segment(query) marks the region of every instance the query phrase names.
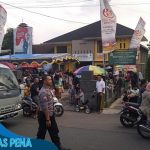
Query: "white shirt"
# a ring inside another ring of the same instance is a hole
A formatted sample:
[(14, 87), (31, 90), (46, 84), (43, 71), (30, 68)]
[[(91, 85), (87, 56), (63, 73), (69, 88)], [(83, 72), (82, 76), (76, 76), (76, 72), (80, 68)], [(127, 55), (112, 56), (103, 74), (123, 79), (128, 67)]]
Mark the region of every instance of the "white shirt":
[(98, 93), (101, 92), (105, 93), (105, 83), (101, 78), (101, 81), (97, 81), (96, 84), (96, 88)]
[(25, 85), (24, 84), (20, 84), (21, 94), (22, 97), (24, 97), (24, 95)]

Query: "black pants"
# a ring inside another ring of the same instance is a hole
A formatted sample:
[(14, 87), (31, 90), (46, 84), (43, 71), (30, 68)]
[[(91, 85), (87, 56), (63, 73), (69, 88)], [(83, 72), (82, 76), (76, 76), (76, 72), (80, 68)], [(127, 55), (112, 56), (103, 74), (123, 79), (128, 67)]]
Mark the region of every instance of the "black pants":
[(97, 93), (97, 111), (99, 112), (101, 108), (101, 99), (102, 101), (101, 93)]
[(61, 145), (59, 136), (58, 135), (59, 131), (58, 128), (55, 118), (54, 114), (51, 118), (50, 116), (51, 124), (52, 125), (48, 128), (46, 126), (46, 121), (45, 117), (44, 112), (40, 111), (38, 113), (38, 120), (39, 126), (37, 136), (38, 139), (45, 139), (45, 137), (47, 130), (48, 130), (50, 136), (53, 143), (57, 146), (59, 150), (61, 149)]

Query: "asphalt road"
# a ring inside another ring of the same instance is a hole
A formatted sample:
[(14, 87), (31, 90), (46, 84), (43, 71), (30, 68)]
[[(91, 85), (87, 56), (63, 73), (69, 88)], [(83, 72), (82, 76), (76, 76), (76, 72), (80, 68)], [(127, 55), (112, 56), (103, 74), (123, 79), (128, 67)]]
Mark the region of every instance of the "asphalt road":
[[(79, 113), (67, 111), (62, 117), (57, 118), (58, 125), (59, 125), (61, 141), (62, 141), (63, 146), (71, 148), (71, 150), (149, 150), (150, 148), (150, 140), (146, 140), (139, 136), (136, 130), (136, 128), (129, 129), (123, 128), (119, 121), (119, 115), (117, 114), (110, 115), (93, 113), (91, 114)], [(22, 116), (22, 117), (9, 120), (4, 123), (5, 127), (6, 127), (13, 132), (17, 134), (22, 135), (29, 137), (36, 137), (37, 128), (38, 128), (37, 120), (30, 118), (26, 118)], [(46, 139), (48, 140), (50, 139), (48, 133), (47, 134)]]

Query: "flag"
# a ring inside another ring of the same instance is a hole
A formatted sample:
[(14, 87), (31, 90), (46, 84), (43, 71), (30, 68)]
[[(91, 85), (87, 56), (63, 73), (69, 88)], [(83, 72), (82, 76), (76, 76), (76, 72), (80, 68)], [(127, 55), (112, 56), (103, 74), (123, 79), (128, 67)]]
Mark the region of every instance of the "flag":
[(113, 51), (115, 49), (116, 41), (115, 37), (116, 31), (116, 17), (108, 2), (108, 0), (100, 0), (100, 8), (101, 24), (101, 33), (102, 41), (103, 53), (107, 53)]
[(145, 28), (145, 22), (140, 16), (140, 18), (135, 30), (130, 43), (129, 49), (135, 49), (139, 47), (140, 47), (140, 43), (142, 39), (142, 38), (144, 35), (145, 31), (144, 26)]
[(0, 5), (0, 51), (1, 53), (1, 49), (4, 36), (4, 27), (6, 23), (7, 17), (7, 13), (5, 9)]

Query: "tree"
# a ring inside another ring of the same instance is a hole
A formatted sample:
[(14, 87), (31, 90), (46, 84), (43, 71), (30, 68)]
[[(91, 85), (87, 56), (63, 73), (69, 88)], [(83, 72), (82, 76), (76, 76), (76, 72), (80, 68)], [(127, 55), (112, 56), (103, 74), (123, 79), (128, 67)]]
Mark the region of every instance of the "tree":
[(146, 80), (148, 80), (150, 83), (150, 58), (149, 56), (146, 64), (145, 76)]
[(2, 45), (2, 50), (6, 50), (10, 49), (11, 50), (11, 54), (13, 54), (13, 46), (14, 48), (13, 43), (13, 28), (8, 28), (5, 35), (4, 36), (3, 42)]

